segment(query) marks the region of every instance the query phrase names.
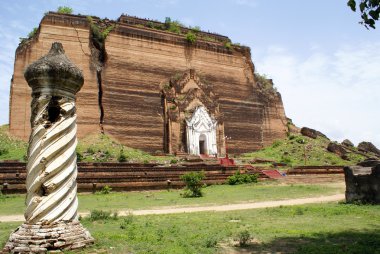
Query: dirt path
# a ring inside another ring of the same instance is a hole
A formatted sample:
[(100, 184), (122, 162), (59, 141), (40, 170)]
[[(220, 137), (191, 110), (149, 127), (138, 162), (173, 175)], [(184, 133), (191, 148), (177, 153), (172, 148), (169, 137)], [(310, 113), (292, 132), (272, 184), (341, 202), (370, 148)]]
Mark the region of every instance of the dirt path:
[[(231, 204), (227, 205), (209, 206), (185, 207), (175, 207), (158, 209), (144, 210), (119, 210), (118, 213), (121, 216), (125, 216), (129, 214), (138, 215), (153, 215), (164, 214), (187, 213), (195, 212), (212, 211), (229, 211), (238, 210), (253, 209), (275, 207), (307, 204), (314, 203), (331, 202), (343, 200), (345, 198), (344, 194), (335, 194), (335, 195), (305, 198), (294, 199), (275, 201), (270, 201), (250, 203)], [(20, 221), (24, 221), (23, 215), (11, 215), (7, 216), (0, 216), (0, 222)], [(83, 216), (88, 216), (90, 212), (81, 212), (80, 215)]]

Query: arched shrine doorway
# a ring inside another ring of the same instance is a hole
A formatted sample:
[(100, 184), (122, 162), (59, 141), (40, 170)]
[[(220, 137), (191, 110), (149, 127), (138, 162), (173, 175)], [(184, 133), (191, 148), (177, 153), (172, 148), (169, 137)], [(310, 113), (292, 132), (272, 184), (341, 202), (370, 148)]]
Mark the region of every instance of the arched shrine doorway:
[(199, 106), (194, 112), (192, 116), (189, 120), (186, 120), (187, 126), (186, 132), (187, 134), (187, 149), (190, 154), (198, 155), (202, 154), (206, 155), (217, 155), (216, 130), (217, 125), (217, 121), (211, 118), (203, 106)]
[(182, 73), (178, 73), (160, 84), (161, 91), (162, 107), (164, 111), (163, 119), (164, 127), (164, 135), (163, 139), (165, 152), (176, 154), (190, 154), (197, 155), (202, 154), (223, 156), (225, 152), (224, 139), (224, 119), (219, 107), (218, 95), (214, 92), (213, 85), (204, 78), (199, 77), (193, 68)]

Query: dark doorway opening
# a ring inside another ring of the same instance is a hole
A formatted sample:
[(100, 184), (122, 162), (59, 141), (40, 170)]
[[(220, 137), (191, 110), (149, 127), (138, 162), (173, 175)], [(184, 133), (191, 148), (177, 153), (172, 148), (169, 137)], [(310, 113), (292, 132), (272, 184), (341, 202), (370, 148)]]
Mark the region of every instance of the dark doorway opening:
[(200, 154), (205, 154), (205, 141), (204, 140), (200, 140), (199, 142)]

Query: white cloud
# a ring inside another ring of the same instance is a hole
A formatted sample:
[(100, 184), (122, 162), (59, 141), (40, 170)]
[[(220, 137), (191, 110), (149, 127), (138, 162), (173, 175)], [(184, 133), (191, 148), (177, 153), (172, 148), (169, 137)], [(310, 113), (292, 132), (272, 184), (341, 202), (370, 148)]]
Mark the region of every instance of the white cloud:
[(380, 73), (380, 61), (379, 43), (364, 43), (357, 45), (343, 45), (333, 53), (328, 55), (321, 52), (320, 48), (313, 46), (309, 57), (305, 59), (298, 57), (296, 53), (290, 52), (283, 48), (276, 46), (268, 47), (266, 54), (256, 60), (258, 71), (269, 75), (274, 81), (282, 95), (287, 116), (291, 118), (299, 126), (306, 126), (320, 130), (335, 140), (341, 141), (347, 137), (356, 143), (364, 140), (373, 142), (380, 148), (380, 133), (377, 128), (380, 124)]

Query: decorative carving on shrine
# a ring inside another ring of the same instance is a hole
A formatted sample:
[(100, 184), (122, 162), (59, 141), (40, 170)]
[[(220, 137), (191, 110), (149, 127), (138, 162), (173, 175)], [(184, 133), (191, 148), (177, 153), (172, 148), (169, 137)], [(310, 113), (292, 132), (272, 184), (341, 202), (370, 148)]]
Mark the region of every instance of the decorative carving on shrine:
[[(171, 153), (205, 154), (212, 155), (221, 155), (225, 153), (224, 148), (224, 132), (223, 115), (220, 111), (218, 97), (214, 91), (212, 85), (199, 75), (198, 75), (194, 69), (189, 69), (183, 73), (179, 73), (173, 76), (168, 82), (161, 84), (161, 88), (164, 106), (165, 132), (165, 151)], [(199, 134), (193, 136), (189, 131), (191, 120), (195, 115), (198, 116), (201, 112), (209, 118), (211, 122), (214, 122), (214, 126), (210, 133), (213, 132), (212, 145), (211, 144), (211, 138), (209, 139), (210, 134), (206, 134), (204, 142), (208, 145), (204, 150), (200, 151), (199, 140)], [(197, 114), (194, 113), (198, 110)]]

